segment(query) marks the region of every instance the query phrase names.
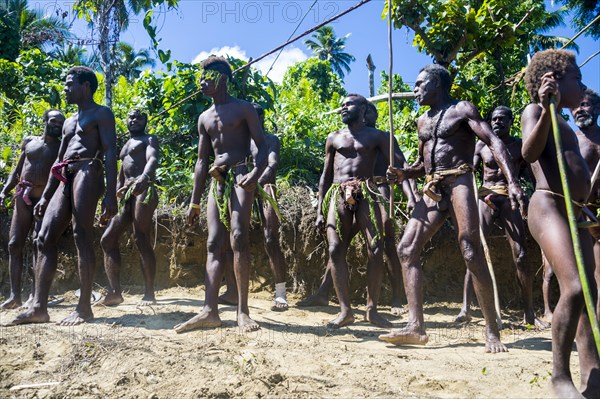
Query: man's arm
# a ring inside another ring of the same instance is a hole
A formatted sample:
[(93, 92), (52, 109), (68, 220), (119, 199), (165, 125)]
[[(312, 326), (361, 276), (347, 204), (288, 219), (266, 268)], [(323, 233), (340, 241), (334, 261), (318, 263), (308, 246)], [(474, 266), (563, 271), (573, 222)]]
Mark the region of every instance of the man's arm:
[(0, 207), (4, 206), (4, 199), (17, 185), (22, 172), (22, 170), (26, 157), (26, 148), (27, 144), (31, 141), (32, 137), (28, 136), (23, 141), (21, 147), (21, 153), (17, 162), (17, 164), (8, 177), (6, 184), (0, 192)]
[(200, 212), (200, 199), (205, 187), (206, 180), (208, 175), (208, 167), (211, 144), (210, 138), (207, 133), (202, 123), (202, 115), (200, 115), (198, 122), (198, 131), (199, 135), (198, 150), (198, 155), (194, 170), (193, 183), (193, 188), (187, 218), (188, 224), (193, 225), (198, 219)]
[(280, 146), (281, 148), (280, 141), (275, 135), (270, 135), (267, 139), (268, 147), (268, 151), (267, 164), (260, 178), (259, 179), (259, 183), (264, 184), (268, 182), (275, 181), (275, 177), (279, 162)]
[(388, 179), (400, 181), (411, 180), (421, 177), (425, 175), (425, 171), (423, 155), (423, 145), (422, 141), (419, 141), (418, 150), (418, 156), (415, 162), (410, 166), (403, 168), (388, 168)]
[(325, 224), (325, 218), (322, 211), (323, 203), (325, 195), (330, 188), (333, 182), (334, 172), (335, 149), (333, 145), (334, 132), (327, 137), (325, 148), (325, 155), (323, 171), (319, 183), (317, 214), (317, 219), (316, 224), (318, 228), (324, 228)]
[[(407, 199), (407, 209), (410, 213), (414, 208), (416, 204), (416, 193), (413, 191), (414, 179), (406, 179), (402, 181), (402, 189)], [(403, 153), (395, 137), (394, 136), (395, 164), (397, 165), (404, 169), (405, 169), (409, 166)]]
[(105, 197), (102, 202), (101, 209), (100, 224), (106, 224), (117, 212), (116, 185), (117, 187), (117, 156), (116, 133), (114, 116), (111, 110), (106, 107), (100, 107), (98, 118), (98, 130), (102, 149), (105, 159), (106, 189)]
[(474, 105), (468, 102), (464, 101), (457, 104), (457, 111), (463, 113), (471, 130), (479, 137), (481, 141), (487, 145), (494, 158), (501, 169), (508, 182), (509, 196), (513, 210), (520, 206), (521, 211), (525, 213), (525, 196), (517, 180), (517, 174), (514, 168), (514, 163), (510, 154), (501, 139), (496, 136), (491, 130), (490, 126), (482, 119)]
[(254, 158), (255, 168), (245, 176), (238, 184), (241, 187), (248, 191), (253, 191), (259, 178), (264, 171), (267, 163), (268, 150), (263, 131), (258, 115), (254, 107), (250, 103), (246, 103), (242, 108), (251, 137), (255, 144), (257, 149), (256, 157)]
[(558, 87), (551, 71), (542, 76), (542, 84), (537, 92), (540, 99), (540, 104), (531, 104), (526, 107), (522, 115), (521, 121), (523, 141), (522, 154), (524, 159), (529, 163), (534, 163), (540, 158), (545, 148), (551, 127), (550, 96), (555, 95), (557, 105), (560, 99), (559, 94)]
[(143, 172), (136, 180), (136, 187), (133, 194), (138, 195), (146, 191), (150, 183), (154, 181), (156, 177), (156, 170), (158, 165), (159, 155), (158, 138), (152, 135), (148, 135), (147, 139), (146, 154), (146, 163)]

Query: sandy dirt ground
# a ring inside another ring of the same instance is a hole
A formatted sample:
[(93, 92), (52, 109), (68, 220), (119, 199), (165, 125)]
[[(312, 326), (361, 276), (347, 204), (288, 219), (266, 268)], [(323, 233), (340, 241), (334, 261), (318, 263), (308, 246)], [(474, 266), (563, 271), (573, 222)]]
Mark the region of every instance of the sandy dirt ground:
[[(252, 293), (250, 297), (251, 314), (262, 326), (261, 331), (245, 334), (240, 332), (235, 325), (235, 307), (221, 306), (222, 328), (177, 334), (171, 328), (194, 315), (200, 308), (204, 294), (200, 288), (171, 288), (157, 292), (157, 304), (151, 307), (137, 308), (139, 288), (131, 287), (124, 304), (114, 308), (95, 307), (95, 322), (70, 328), (50, 324), (0, 328), (0, 397), (49, 398), (80, 397), (137, 398), (322, 397), (351, 397), (516, 398), (549, 397), (548, 383), (551, 369), (551, 349), (550, 332), (529, 330), (522, 326), (516, 313), (506, 313), (502, 337), (510, 352), (492, 355), (484, 353), (482, 320), (478, 311), (471, 325), (459, 325), (452, 322), (460, 307), (455, 303), (426, 304), (426, 319), (430, 341), (426, 347), (395, 347), (378, 340), (377, 336), (384, 331), (362, 321), (364, 307), (356, 308), (357, 323), (337, 331), (328, 331), (324, 325), (339, 311), (336, 305), (307, 309), (292, 307), (286, 312), (271, 312), (271, 294), (267, 292)], [(73, 309), (76, 299), (72, 292), (66, 292), (64, 302), (50, 309), (51, 321), (60, 320)], [(399, 328), (406, 317), (394, 318), (385, 307), (381, 310)], [(0, 322), (7, 323), (18, 311), (2, 311)], [(577, 353), (572, 352), (573, 379), (578, 380)], [(47, 384), (30, 389), (26, 384)], [(294, 303), (301, 298), (290, 296), (290, 302)]]

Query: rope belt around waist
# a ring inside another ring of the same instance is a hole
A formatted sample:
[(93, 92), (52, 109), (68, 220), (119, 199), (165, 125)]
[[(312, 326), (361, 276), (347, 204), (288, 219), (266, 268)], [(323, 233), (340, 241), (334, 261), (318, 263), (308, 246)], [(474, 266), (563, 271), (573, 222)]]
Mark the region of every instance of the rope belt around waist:
[(442, 195), (438, 192), (437, 188), (437, 184), (443, 181), (446, 177), (453, 176), (459, 176), (468, 173), (472, 172), (472, 166), (467, 164), (463, 164), (456, 168), (437, 171), (431, 174), (426, 175), (426, 183), (423, 187), (423, 193), (429, 197), (436, 202), (442, 201)]
[(53, 165), (51, 169), (51, 175), (63, 183), (67, 183), (67, 179), (62, 172), (67, 166), (71, 164), (80, 162), (89, 161), (91, 165), (92, 161), (97, 161), (103, 163), (101, 159), (95, 157), (87, 158), (82, 158), (76, 155), (76, 157), (65, 160), (62, 161)]

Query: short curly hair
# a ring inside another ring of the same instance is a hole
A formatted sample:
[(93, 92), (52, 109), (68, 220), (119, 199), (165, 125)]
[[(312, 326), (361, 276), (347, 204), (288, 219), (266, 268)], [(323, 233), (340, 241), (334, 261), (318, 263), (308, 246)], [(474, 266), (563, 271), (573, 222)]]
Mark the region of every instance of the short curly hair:
[(207, 58), (201, 63), (202, 68), (206, 70), (213, 70), (221, 73), (227, 76), (229, 80), (232, 80), (232, 75), (233, 75), (231, 66), (225, 58), (213, 55), (212, 55)]
[(588, 88), (584, 91), (584, 96), (587, 96), (590, 100), (593, 108), (600, 106), (600, 95), (593, 90)]
[(42, 118), (44, 123), (47, 123), (49, 119), (49, 114), (52, 112), (58, 112), (64, 119), (64, 116), (61, 111), (57, 109), (51, 108), (52, 109), (47, 109), (43, 114)]
[(534, 55), (527, 69), (525, 76), (526, 89), (533, 101), (537, 103), (540, 101), (538, 91), (541, 85), (541, 80), (543, 75), (549, 72), (553, 72), (556, 78), (559, 79), (564, 75), (568, 67), (572, 65), (577, 66), (574, 53), (564, 50), (552, 49), (538, 52)]
[(447, 69), (442, 66), (438, 64), (429, 64), (420, 70), (419, 73), (424, 72), (431, 75), (436, 77), (439, 81), (441, 86), (444, 91), (449, 92), (451, 88), (452, 84), (452, 77), (450, 73)]
[(93, 95), (95, 93), (98, 87), (98, 81), (95, 72), (90, 68), (83, 66), (74, 66), (67, 72), (67, 76), (72, 75), (76, 79), (79, 84), (83, 84), (85, 82), (89, 82), (90, 86), (90, 89)]

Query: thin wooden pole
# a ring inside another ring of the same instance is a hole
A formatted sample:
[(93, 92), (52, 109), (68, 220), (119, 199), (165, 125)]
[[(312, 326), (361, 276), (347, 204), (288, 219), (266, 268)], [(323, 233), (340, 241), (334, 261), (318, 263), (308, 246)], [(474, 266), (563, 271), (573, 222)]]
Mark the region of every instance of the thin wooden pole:
[[(394, 168), (394, 159), (395, 155), (394, 140), (393, 109), (393, 100), (392, 96), (393, 90), (393, 58), (392, 33), (393, 29), (392, 18), (392, 14), (393, 0), (388, 0), (388, 42), (389, 58), (388, 81), (388, 109), (389, 124), (390, 146), (389, 150), (390, 162), (390, 166)], [(394, 217), (394, 184), (392, 183), (389, 188), (390, 188), (389, 210), (388, 214), (392, 220)]]

